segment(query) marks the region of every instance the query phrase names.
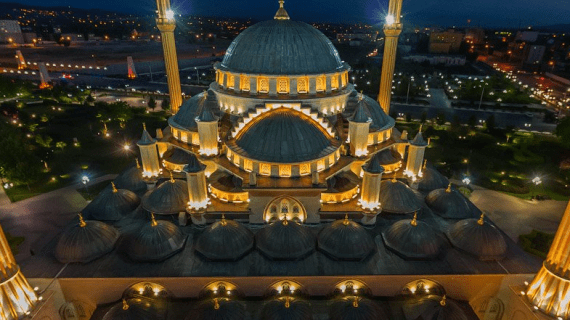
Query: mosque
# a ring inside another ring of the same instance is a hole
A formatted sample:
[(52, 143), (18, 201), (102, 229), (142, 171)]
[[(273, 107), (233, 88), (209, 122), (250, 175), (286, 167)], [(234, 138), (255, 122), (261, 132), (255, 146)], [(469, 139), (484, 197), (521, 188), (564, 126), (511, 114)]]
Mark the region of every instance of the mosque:
[[(430, 144), (421, 133), (399, 132), (388, 115), (392, 77), (397, 38), (401, 29), (400, 17), (401, 1), (392, 0), (385, 29), (387, 37), (380, 97), (376, 100), (357, 92), (349, 80), (349, 68), (328, 38), (310, 25), (290, 19), (282, 0), (273, 20), (261, 22), (246, 29), (230, 45), (222, 61), (215, 65), (216, 79), (204, 92), (184, 101), (171, 98), (175, 112), (164, 127), (152, 134), (144, 127), (138, 145), (141, 156), (69, 224), (66, 230), (19, 270), (0, 232), (2, 319), (245, 319), (295, 319), (496, 320), (570, 319), (570, 247), (567, 231), (570, 226), (570, 208), (566, 212), (546, 263), (525, 253), (423, 157)], [(161, 30), (169, 80), (170, 94), (180, 94), (173, 34), (174, 20), (167, 0), (158, 0), (158, 25)]]

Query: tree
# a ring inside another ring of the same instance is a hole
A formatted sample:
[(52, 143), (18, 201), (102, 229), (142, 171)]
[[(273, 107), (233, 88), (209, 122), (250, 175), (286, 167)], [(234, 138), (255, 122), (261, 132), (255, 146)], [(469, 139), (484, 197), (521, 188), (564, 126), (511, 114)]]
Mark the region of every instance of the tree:
[(405, 118), (408, 123), (412, 121), (412, 115), (410, 113), (406, 113)]
[(36, 158), (30, 149), (30, 145), (18, 130), (5, 125), (3, 126), (0, 125), (0, 135), (3, 139), (0, 139), (0, 166), (2, 169), (2, 176), (7, 178), (12, 181), (27, 184), (29, 189), (29, 183), (35, 182), (39, 178), (41, 165), (39, 159)]
[(444, 113), (442, 112), (441, 112), (436, 115), (436, 123), (439, 125), (444, 125), (446, 122), (446, 117)]
[(164, 111), (166, 111), (170, 109), (170, 101), (166, 98), (162, 100), (161, 107)]
[(559, 139), (562, 145), (567, 148), (570, 148), (570, 117), (567, 117), (560, 121), (556, 128), (554, 132)]
[(425, 110), (423, 113), (422, 111), (421, 118), (421, 123), (424, 124), (427, 120), (427, 113)]
[(474, 128), (476, 126), (477, 122), (476, 116), (474, 115), (473, 115), (469, 117), (468, 122), (468, 126), (472, 128)]
[(155, 99), (152, 97), (151, 97), (148, 102), (148, 106), (153, 112), (156, 107), (157, 106), (156, 103)]
[(63, 151), (63, 149), (68, 145), (64, 142), (62, 141), (58, 141), (60, 142), (57, 142), (55, 146)]
[(43, 136), (40, 134), (39, 133), (36, 137), (36, 143), (45, 148), (51, 148), (51, 143), (53, 142), (53, 138), (52, 138), (48, 135)]
[(494, 130), (496, 125), (495, 121), (495, 117), (494, 114), (491, 114), (487, 119), (485, 123), (486, 125), (487, 130), (490, 131)]

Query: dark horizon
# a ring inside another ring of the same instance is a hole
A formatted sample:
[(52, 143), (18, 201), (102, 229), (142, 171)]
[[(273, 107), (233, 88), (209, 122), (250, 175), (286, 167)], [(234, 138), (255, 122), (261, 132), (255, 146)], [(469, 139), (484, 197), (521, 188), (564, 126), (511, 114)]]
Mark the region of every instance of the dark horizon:
[[(435, 25), (445, 27), (464, 27), (468, 25), (489, 28), (495, 27), (516, 28), (531, 26), (548, 26), (562, 24), (570, 24), (570, 0), (543, 0), (540, 12), (536, 8), (535, 0), (504, 0), (498, 3), (494, 0), (481, 0), (476, 3), (460, 0), (434, 0), (428, 3), (418, 0), (404, 0), (403, 9), (404, 22), (408, 25)], [(388, 5), (388, 0), (374, 0), (356, 4), (350, 1), (330, 0), (316, 0), (309, 2), (298, 0), (287, 0), (285, 6), (292, 19), (311, 22), (352, 23), (358, 22), (380, 26), (383, 22), (383, 17)], [(211, 6), (211, 2), (193, 2), (186, 0), (172, 0), (172, 7), (180, 14), (261, 20), (272, 19), (278, 5), (276, 0), (227, 0), (216, 6)], [(120, 1), (102, 0), (95, 4), (87, 2), (76, 2), (76, 0), (26, 0), (18, 1), (2, 2), (3, 6), (10, 3), (41, 7), (69, 7), (83, 9), (95, 9), (119, 12), (127, 14), (153, 14), (155, 2), (151, 0), (143, 2), (131, 0)]]

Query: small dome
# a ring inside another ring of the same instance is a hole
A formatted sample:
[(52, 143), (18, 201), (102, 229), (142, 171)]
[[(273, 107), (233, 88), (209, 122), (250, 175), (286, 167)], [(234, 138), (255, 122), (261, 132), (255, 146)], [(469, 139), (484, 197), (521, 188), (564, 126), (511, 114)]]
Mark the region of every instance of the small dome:
[(436, 295), (431, 295), (427, 296), (423, 296), (419, 298), (405, 301), (402, 308), (406, 320), (466, 320), (468, 319), (462, 308), (458, 306), (456, 302), (445, 297), (441, 297)]
[(122, 219), (127, 214), (131, 212), (138, 207), (140, 203), (140, 199), (136, 194), (131, 191), (123, 189), (116, 189), (113, 185), (112, 188), (107, 188), (102, 192), (90, 203), (82, 211), (86, 218), (90, 219), (108, 221), (116, 221)]
[(505, 256), (507, 249), (507, 245), (501, 232), (493, 225), (484, 221), (483, 216), (479, 219), (469, 219), (461, 220), (457, 222), (449, 228), (446, 234), (453, 246), (477, 257), (481, 260), (500, 260)]
[(140, 196), (145, 194), (147, 190), (147, 185), (143, 178), (141, 169), (137, 166), (133, 166), (126, 170), (121, 173), (114, 181), (115, 184), (118, 189), (123, 189), (131, 191)]
[(321, 32), (307, 23), (289, 20), (271, 20), (258, 23), (248, 28), (235, 38), (228, 48), (220, 67), (234, 72), (241, 73), (275, 75), (297, 75), (331, 73), (346, 69), (336, 49), (329, 39)]
[(415, 216), (414, 219), (406, 219), (395, 222), (390, 228), (381, 233), (387, 247), (399, 255), (406, 259), (429, 259), (437, 257), (440, 253), (445, 240), (443, 236), (437, 233), (435, 229), (423, 221), (418, 221)]
[(175, 128), (185, 130), (197, 132), (197, 126), (196, 119), (202, 112), (206, 105), (208, 109), (214, 113), (219, 111), (216, 95), (211, 89), (206, 92), (200, 93), (185, 101), (184, 101), (176, 115), (172, 116), (168, 120), (169, 125)]
[(119, 237), (119, 231), (115, 228), (102, 222), (92, 220), (84, 221), (80, 215), (80, 221), (64, 231), (59, 239), (55, 249), (55, 257), (62, 263), (71, 263), (76, 262), (85, 263), (96, 259), (113, 250), (115, 244)]
[(135, 227), (131, 231), (126, 233), (124, 239), (121, 243), (122, 251), (126, 253), (132, 260), (139, 261), (161, 261), (171, 256), (181, 250), (185, 245), (186, 237), (177, 226), (170, 222), (162, 220), (156, 221), (153, 216), (151, 222), (146, 222)]
[[(394, 119), (385, 114), (385, 113), (376, 100), (373, 99), (363, 94), (363, 99), (359, 102), (359, 94), (354, 89), (351, 93), (347, 102), (346, 111), (352, 110), (357, 111), (360, 106), (360, 114), (363, 110), (365, 115), (360, 115), (361, 119), (366, 116), (371, 120), (370, 125), (370, 130), (373, 131), (384, 130), (389, 128), (394, 127), (395, 123)], [(345, 116), (350, 117), (354, 116), (351, 114), (345, 114)]]
[(187, 182), (185, 180), (171, 179), (161, 184), (144, 199), (142, 205), (145, 210), (159, 214), (174, 214), (185, 211), (189, 198)]
[(295, 260), (303, 258), (315, 250), (315, 238), (308, 228), (294, 221), (283, 220), (274, 222), (257, 232), (256, 237), (257, 249), (270, 259), (281, 260)]
[(165, 152), (163, 156), (163, 160), (173, 164), (180, 165), (185, 165), (189, 163), (192, 159), (193, 155), (188, 152), (176, 147), (173, 148)]
[(418, 183), (418, 189), (422, 191), (430, 191), (441, 188), (445, 188), (449, 185), (449, 180), (435, 169), (429, 167), (425, 167), (422, 171), (422, 177)]
[(318, 248), (332, 258), (340, 260), (362, 260), (369, 256), (375, 249), (375, 242), (365, 229), (357, 223), (346, 218), (343, 220), (337, 220), (326, 227), (318, 234)]
[(465, 197), (456, 189), (452, 189), (449, 187), (446, 189), (442, 188), (431, 191), (426, 198), (426, 202), (430, 208), (434, 210), (439, 215), (444, 218), (455, 219), (461, 219), (474, 218), (480, 215), (480, 211)]
[(158, 320), (165, 319), (164, 315), (154, 306), (150, 303), (137, 298), (127, 300), (126, 302), (124, 299), (123, 302), (119, 303), (114, 306), (107, 312), (103, 318), (103, 320)]
[(212, 224), (198, 237), (195, 249), (207, 259), (215, 261), (223, 261), (227, 260), (232, 261), (238, 260), (254, 248), (254, 236), (252, 232), (241, 224), (235, 221), (223, 219)]
[(345, 297), (333, 302), (330, 308), (329, 314), (330, 320), (379, 320), (388, 319), (385, 313), (379, 305), (369, 299), (353, 296), (355, 297)]
[(287, 297), (273, 300), (265, 303), (261, 311), (259, 319), (262, 320), (311, 320), (313, 319), (310, 305), (307, 302)]
[(243, 304), (237, 301), (222, 299), (212, 299), (201, 303), (194, 309), (190, 311), (189, 315), (186, 318), (186, 320), (241, 320), (246, 319), (246, 312)]
[(278, 108), (257, 117), (244, 128), (236, 138), (228, 143), (228, 147), (233, 151), (247, 158), (263, 161), (282, 163), (292, 163), (313, 160), (324, 157), (336, 151), (339, 146), (339, 142), (329, 137), (316, 122), (300, 112), (284, 108)]
[(394, 179), (392, 180), (385, 180), (381, 182), (380, 195), (380, 202), (382, 206), (382, 210), (387, 212), (401, 214), (412, 213), (421, 209), (421, 203), (414, 191), (402, 182)]
[(402, 158), (400, 154), (396, 151), (390, 148), (391, 149), (385, 149), (377, 153), (373, 158), (376, 161), (382, 166), (388, 166), (396, 164), (401, 161), (402, 161)]

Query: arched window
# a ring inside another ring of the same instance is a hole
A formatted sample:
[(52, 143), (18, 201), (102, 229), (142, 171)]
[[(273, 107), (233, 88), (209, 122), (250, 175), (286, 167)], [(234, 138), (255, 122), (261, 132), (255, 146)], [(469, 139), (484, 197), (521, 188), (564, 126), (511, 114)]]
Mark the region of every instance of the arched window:
[(283, 94), (288, 94), (289, 92), (289, 82), (288, 78), (278, 78), (278, 82), (277, 89), (278, 93)]
[(258, 80), (258, 92), (263, 93), (268, 93), (269, 91), (269, 83), (268, 78), (264, 77), (259, 77)]
[(316, 91), (318, 92), (322, 92), (326, 90), (326, 78), (323, 74), (323, 76), (318, 76), (316, 79)]
[(240, 78), (240, 90), (243, 91), (249, 92), (250, 90), (250, 79), (249, 77), (245, 75), (241, 75)]
[(333, 90), (337, 90), (339, 87), (339, 76), (337, 75), (333, 75), (331, 78), (331, 89)]
[(273, 221), (286, 219), (291, 220), (295, 220), (301, 222), (306, 221), (306, 212), (304, 206), (297, 199), (287, 196), (282, 196), (274, 199), (267, 205), (264, 214), (264, 220), (267, 222), (273, 222)]
[(297, 92), (300, 93), (307, 93), (308, 91), (308, 79), (305, 77), (299, 77), (297, 81)]
[(235, 85), (235, 76), (232, 74), (228, 74), (228, 80), (227, 87), (231, 89), (233, 89)]

